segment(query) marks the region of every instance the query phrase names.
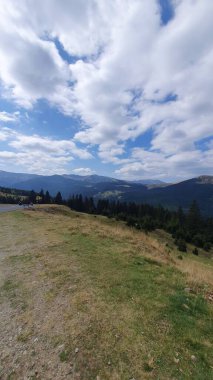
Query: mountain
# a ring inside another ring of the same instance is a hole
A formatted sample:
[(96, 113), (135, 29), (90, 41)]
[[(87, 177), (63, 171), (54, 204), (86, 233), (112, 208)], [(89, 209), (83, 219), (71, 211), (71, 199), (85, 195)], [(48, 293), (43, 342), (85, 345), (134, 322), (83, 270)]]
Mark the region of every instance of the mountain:
[(146, 186), (103, 176), (94, 175), (86, 176), (82, 176), (70, 174), (60, 175), (45, 176), (30, 174), (16, 173), (12, 173), (0, 171), (0, 186), (9, 187), (24, 190), (32, 190), (39, 192), (42, 188), (44, 191), (48, 190), (54, 197), (59, 190), (61, 192), (63, 197), (67, 198), (73, 194), (82, 194), (88, 196), (92, 196), (96, 198), (103, 196), (104, 197), (115, 198), (122, 197), (123, 194), (127, 194), (129, 199), (133, 198), (135, 193), (146, 192), (147, 190)]
[(155, 180), (151, 179), (143, 179), (141, 180), (136, 180), (131, 182), (145, 185), (166, 185), (168, 184), (160, 180), (154, 179)]
[(115, 182), (115, 183), (119, 181), (120, 180), (113, 178), (104, 176), (94, 175), (85, 175), (85, 176), (69, 174), (64, 174), (63, 177), (68, 179), (72, 179), (76, 181), (86, 182), (95, 184), (96, 183)]
[(27, 181), (37, 177), (42, 177), (35, 174), (17, 173), (8, 172), (0, 170), (0, 186), (7, 187), (11, 187), (15, 184), (20, 182), (21, 181)]
[(160, 188), (155, 188), (151, 190), (147, 198), (145, 195), (144, 200), (153, 204), (161, 204), (166, 207), (171, 208), (176, 208), (182, 205), (183, 209), (187, 209), (194, 198), (198, 203), (203, 213), (207, 215), (213, 215), (213, 176), (200, 176), (195, 178), (194, 178), (164, 187)]
[(201, 184), (212, 184), (213, 186), (213, 176), (203, 175), (204, 176), (199, 176), (198, 178), (198, 182)]
[(143, 202), (155, 205), (160, 204), (171, 209), (175, 209), (181, 205), (185, 211), (189, 207), (193, 199), (197, 200), (201, 210), (204, 214), (213, 216), (213, 176), (201, 176), (174, 184), (168, 184), (157, 181), (151, 184), (150, 180), (146, 180), (147, 184), (141, 183), (145, 180), (137, 181), (126, 181), (108, 177), (95, 175), (82, 176), (71, 174), (45, 176), (33, 174), (17, 173), (11, 173), (0, 170), (0, 186), (14, 188), (22, 190), (33, 190), (39, 192), (42, 188), (44, 191), (48, 190), (53, 197), (59, 190), (66, 199), (73, 194), (81, 194), (85, 196), (91, 196), (95, 199), (104, 198), (123, 201), (133, 201), (137, 203)]

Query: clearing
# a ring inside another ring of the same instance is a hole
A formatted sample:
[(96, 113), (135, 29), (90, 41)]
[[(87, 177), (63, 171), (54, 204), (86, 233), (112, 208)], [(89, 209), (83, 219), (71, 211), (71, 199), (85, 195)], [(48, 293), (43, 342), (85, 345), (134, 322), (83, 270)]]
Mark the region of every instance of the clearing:
[(213, 379), (213, 261), (210, 255), (206, 258), (203, 253), (196, 257), (189, 252), (180, 256), (168, 235), (160, 231), (150, 234), (130, 229), (119, 222), (107, 218), (73, 212), (63, 206), (41, 206), (33, 210), (23, 210), (0, 214), (0, 380), (46, 379), (101, 380), (136, 380), (153, 379), (166, 380), (179, 379), (208, 380)]

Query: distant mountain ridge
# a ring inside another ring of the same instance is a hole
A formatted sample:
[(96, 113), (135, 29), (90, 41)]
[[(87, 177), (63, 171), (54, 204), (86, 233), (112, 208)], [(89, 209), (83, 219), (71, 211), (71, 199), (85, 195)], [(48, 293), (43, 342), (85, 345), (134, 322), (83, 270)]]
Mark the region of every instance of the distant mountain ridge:
[(202, 175), (204, 176), (200, 176), (196, 179), (198, 179), (198, 183), (207, 184), (213, 184), (213, 176)]
[(155, 180), (153, 179), (144, 179), (140, 180), (135, 180), (131, 182), (142, 184), (149, 185), (162, 185), (166, 184), (166, 183), (160, 180), (156, 179)]
[[(190, 179), (174, 184), (167, 184), (157, 180), (145, 180), (127, 181), (104, 176), (92, 175), (82, 176), (73, 174), (55, 175), (48, 176), (23, 173), (11, 173), (0, 170), (0, 186), (25, 190), (33, 190), (38, 192), (42, 189), (49, 192), (54, 197), (59, 190), (65, 199), (74, 194), (81, 194), (85, 196), (91, 196), (95, 199), (102, 198), (106, 198), (114, 200), (127, 201), (133, 201), (137, 203), (145, 202), (155, 205), (162, 205), (171, 209), (175, 209), (180, 205), (184, 209), (188, 209), (193, 199), (197, 200), (202, 212), (207, 215), (213, 215), (213, 176), (202, 175), (198, 177)], [(145, 185), (144, 181), (148, 182)]]

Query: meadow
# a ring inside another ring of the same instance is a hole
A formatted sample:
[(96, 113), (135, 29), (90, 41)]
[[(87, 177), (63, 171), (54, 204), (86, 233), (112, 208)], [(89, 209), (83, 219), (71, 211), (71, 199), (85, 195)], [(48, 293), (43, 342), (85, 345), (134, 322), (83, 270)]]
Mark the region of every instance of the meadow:
[(212, 252), (206, 253), (201, 250), (199, 257), (192, 254), (193, 246), (188, 246), (187, 253), (180, 254), (169, 235), (161, 231), (146, 233), (127, 227), (121, 222), (101, 216), (89, 215), (72, 211), (62, 206), (41, 205), (32, 210), (16, 211), (0, 215), (0, 376), (3, 380), (28, 379), (123, 380), (132, 380), (155, 379), (164, 380), (179, 379), (208, 380), (213, 379), (213, 268)]

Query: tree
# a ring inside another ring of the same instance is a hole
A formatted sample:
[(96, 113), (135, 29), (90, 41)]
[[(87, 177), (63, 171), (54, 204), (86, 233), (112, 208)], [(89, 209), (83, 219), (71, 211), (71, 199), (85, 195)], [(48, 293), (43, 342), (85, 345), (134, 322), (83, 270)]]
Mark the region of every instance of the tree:
[(40, 203), (44, 203), (44, 201), (45, 197), (44, 192), (42, 188), (39, 194), (40, 199)]
[(177, 214), (178, 216), (179, 223), (182, 227), (185, 221), (185, 215), (184, 215), (182, 207), (179, 207), (178, 210)]
[(35, 203), (36, 201), (36, 195), (35, 191), (32, 190), (30, 193), (29, 200), (30, 202)]
[(44, 203), (48, 204), (51, 203), (51, 199), (50, 195), (48, 191), (46, 191), (44, 199)]
[(55, 199), (55, 203), (58, 204), (62, 204), (63, 202), (63, 200), (60, 192), (59, 191), (56, 195)]
[(196, 201), (194, 200), (192, 203), (190, 208), (188, 212), (187, 218), (187, 222), (188, 228), (191, 234), (194, 235), (200, 232), (202, 219), (201, 218), (200, 210), (198, 205)]

